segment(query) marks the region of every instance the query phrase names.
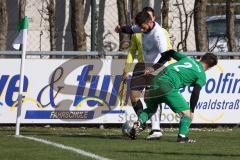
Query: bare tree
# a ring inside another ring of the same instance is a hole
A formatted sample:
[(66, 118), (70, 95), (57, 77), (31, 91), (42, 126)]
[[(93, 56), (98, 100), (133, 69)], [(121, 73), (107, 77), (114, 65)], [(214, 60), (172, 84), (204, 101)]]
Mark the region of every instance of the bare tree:
[(234, 0), (230, 0), (226, 1), (226, 12), (227, 28), (227, 34), (228, 44), (227, 42), (228, 46), (228, 51), (236, 51), (237, 49), (236, 44), (235, 25), (235, 14), (234, 16), (235, 9), (235, 5)]
[(84, 0), (70, 0), (71, 6), (71, 27), (73, 42), (73, 47), (75, 51), (85, 51), (86, 49), (86, 34), (84, 28)]
[[(127, 0), (119, 0), (117, 1), (118, 15), (119, 25), (122, 26), (129, 24), (127, 16)], [(129, 47), (130, 43), (130, 36), (128, 34), (120, 33), (119, 36), (119, 49), (120, 51), (125, 50)]]
[(132, 11), (131, 16), (132, 14), (131, 19), (132, 17), (132, 22), (130, 23), (135, 23), (134, 20), (135, 22), (135, 18), (137, 14), (137, 13), (141, 11), (143, 6), (142, 0), (132, 0), (132, 5), (131, 3), (132, 9), (131, 8)]
[(56, 49), (56, 40), (57, 38), (56, 29), (57, 31), (56, 26), (56, 0), (49, 0), (48, 6), (47, 6), (49, 18), (48, 20), (49, 22), (50, 38), (50, 47), (51, 51), (55, 51)]
[(207, 31), (205, 19), (206, 16), (206, 12), (207, 0), (195, 0), (194, 9), (194, 26), (195, 32), (196, 50), (199, 51), (208, 51), (208, 42)]
[(21, 21), (25, 16), (26, 0), (20, 0), (19, 3), (19, 21)]
[(176, 4), (179, 14), (178, 13), (179, 17), (178, 16), (180, 23), (180, 36), (181, 40), (178, 44), (177, 46), (177, 50), (187, 51), (187, 40), (189, 33), (190, 28), (192, 23), (193, 11), (191, 10), (192, 11), (187, 11), (186, 8), (185, 2), (184, 0), (180, 0), (182, 1), (180, 2), (177, 0), (176, 0)]
[(8, 22), (8, 18), (7, 14), (8, 16), (7, 9), (6, 0), (0, 0), (0, 50), (6, 50), (7, 32)]
[(105, 1), (107, 0), (100, 0), (99, 3), (99, 10), (97, 16), (98, 17), (97, 20), (98, 25), (97, 29), (98, 27), (97, 32), (97, 51), (102, 52), (104, 52), (104, 48), (102, 47), (104, 47), (103, 43), (104, 39), (103, 38), (104, 28), (105, 30), (104, 26), (104, 22), (105, 6)]
[(169, 17), (169, 0), (163, 0), (162, 3), (162, 10), (161, 8), (162, 14), (162, 27), (167, 30), (169, 30), (169, 23), (168, 25)]
[[(48, 21), (49, 25), (49, 27), (47, 26), (48, 31), (49, 29), (50, 37), (50, 49), (51, 51), (55, 51), (57, 47), (56, 46), (57, 33), (56, 20), (56, 0), (42, 0), (42, 8), (37, 10), (41, 16), (40, 27), (40, 29), (42, 25), (42, 21)], [(41, 37), (43, 34), (42, 30), (40, 33), (40, 51), (41, 49)], [(48, 17), (45, 16), (47, 15)]]

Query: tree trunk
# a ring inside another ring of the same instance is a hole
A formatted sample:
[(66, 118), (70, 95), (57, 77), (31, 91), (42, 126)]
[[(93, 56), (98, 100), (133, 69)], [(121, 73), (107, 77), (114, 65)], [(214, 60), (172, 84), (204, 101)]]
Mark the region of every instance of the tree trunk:
[(206, 13), (207, 0), (195, 0), (194, 9), (194, 26), (195, 32), (196, 50), (199, 51), (204, 51), (204, 52), (208, 51), (208, 43), (207, 30), (205, 21)]
[(21, 21), (25, 16), (26, 0), (20, 0), (19, 3), (19, 21)]
[(50, 2), (48, 6), (49, 21), (50, 37), (50, 50), (52, 51), (56, 51), (56, 37), (57, 39), (56, 30), (56, 1), (54, 0), (50, 0)]
[(169, 16), (168, 18), (169, 14), (169, 0), (163, 0), (162, 3), (163, 1), (162, 6), (162, 27), (167, 30), (169, 30), (169, 25), (168, 24)]
[(143, 7), (141, 6), (143, 6), (142, 1), (143, 0), (132, 0), (132, 23), (135, 23), (135, 18), (138, 12), (141, 12)]
[[(126, 25), (128, 24), (127, 15), (127, 8), (126, 3), (127, 5), (127, 0), (119, 0), (117, 1), (118, 15), (119, 25), (122, 26)], [(130, 36), (128, 34), (120, 33), (119, 36), (119, 49), (120, 51), (125, 50), (129, 47), (130, 43)]]
[(228, 46), (228, 51), (236, 51), (237, 49), (236, 44), (235, 25), (235, 17), (234, 12), (235, 12), (234, 8), (235, 8), (234, 0), (229, 0), (227, 1), (226, 2), (226, 12), (227, 28), (227, 32), (228, 44), (227, 42)]
[(73, 43), (73, 47), (75, 51), (86, 51), (86, 34), (84, 28), (84, 0), (72, 0), (70, 1), (71, 5), (71, 25), (72, 33)]
[(180, 42), (178, 42), (177, 47), (177, 51), (186, 51), (188, 50), (188, 46), (187, 41), (189, 35), (190, 29), (192, 23), (193, 17), (193, 11), (188, 11), (184, 0), (178, 1), (180, 0), (176, 0), (176, 4), (175, 5), (177, 8), (178, 12), (177, 14), (179, 19), (180, 37)]
[(105, 31), (104, 26), (104, 20), (105, 8), (105, 4), (106, 0), (100, 0), (99, 3), (99, 9), (97, 21), (98, 25), (96, 40), (97, 38), (97, 51), (101, 53), (105, 52), (104, 51), (104, 42), (103, 44), (104, 38), (103, 39), (104, 29)]
[(0, 50), (6, 50), (7, 33), (8, 29), (7, 31), (8, 25), (8, 16), (7, 9), (6, 0), (0, 0)]

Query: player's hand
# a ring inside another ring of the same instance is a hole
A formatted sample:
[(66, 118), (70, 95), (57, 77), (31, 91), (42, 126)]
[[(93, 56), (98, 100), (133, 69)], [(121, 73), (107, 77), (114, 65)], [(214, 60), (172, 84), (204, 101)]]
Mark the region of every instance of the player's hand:
[(145, 75), (153, 73), (155, 71), (153, 67), (147, 67), (144, 72)]
[(128, 74), (125, 72), (123, 72), (122, 76), (122, 80), (125, 81), (128, 79)]
[(120, 24), (119, 26), (118, 24), (115, 28), (115, 32), (118, 33), (122, 32)]
[(192, 122), (194, 118), (194, 113), (192, 112), (190, 112), (190, 118)]

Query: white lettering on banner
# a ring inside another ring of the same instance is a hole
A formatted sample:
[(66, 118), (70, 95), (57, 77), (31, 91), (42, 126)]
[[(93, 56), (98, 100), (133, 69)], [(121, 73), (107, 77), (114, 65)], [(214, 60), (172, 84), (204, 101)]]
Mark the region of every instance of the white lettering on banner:
[[(77, 59), (71, 60), (41, 60), (27, 59), (23, 90), (25, 94), (23, 105), (22, 123), (122, 123), (128, 120), (138, 119), (130, 105), (129, 92), (129, 87), (126, 87), (126, 93), (123, 98), (124, 106), (119, 106), (119, 102), (118, 95), (120, 91), (121, 80), (121, 76), (125, 61), (121, 60), (81, 60)], [(199, 101), (196, 107), (194, 123), (239, 123), (240, 119), (239, 115), (240, 111), (240, 100), (239, 96), (240, 90), (240, 83), (239, 60), (219, 60), (219, 65), (211, 70), (207, 71), (207, 82), (201, 92)], [(19, 78), (18, 71), (20, 60), (14, 59), (0, 59), (1, 66), (0, 71), (0, 123), (15, 123), (18, 90), (19, 88)], [(171, 111), (168, 106), (162, 103), (163, 111), (161, 119), (161, 123), (178, 123), (179, 117)], [(192, 87), (184, 87), (180, 91), (188, 102), (189, 101), (192, 89)], [(126, 82), (129, 86), (130, 81)]]

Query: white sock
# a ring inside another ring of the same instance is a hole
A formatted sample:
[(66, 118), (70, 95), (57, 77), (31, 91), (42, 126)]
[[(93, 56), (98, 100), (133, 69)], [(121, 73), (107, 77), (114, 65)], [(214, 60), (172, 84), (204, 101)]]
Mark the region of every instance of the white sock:
[(156, 113), (152, 116), (150, 120), (151, 120), (152, 130), (160, 130), (160, 117), (161, 111), (160, 107), (158, 107)]
[(187, 137), (185, 135), (179, 134), (181, 137)]

